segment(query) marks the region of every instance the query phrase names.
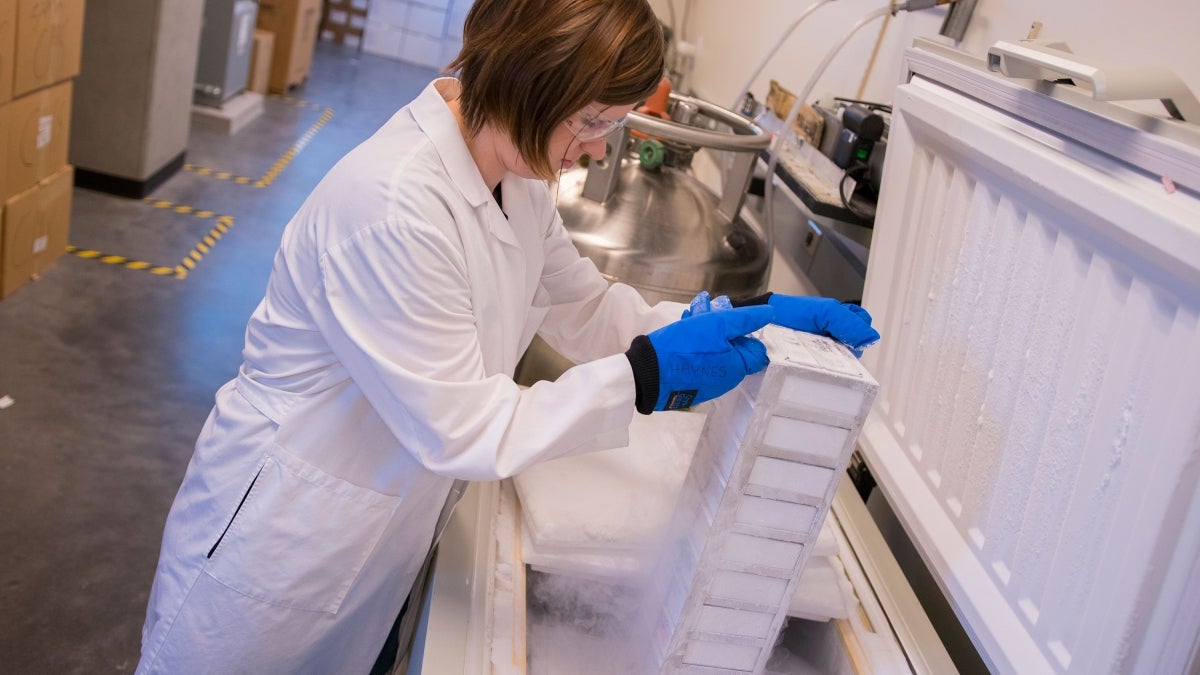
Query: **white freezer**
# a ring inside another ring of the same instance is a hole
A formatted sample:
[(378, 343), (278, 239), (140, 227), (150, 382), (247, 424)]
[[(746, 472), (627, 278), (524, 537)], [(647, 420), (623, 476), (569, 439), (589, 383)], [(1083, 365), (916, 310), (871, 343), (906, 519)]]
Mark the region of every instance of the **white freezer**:
[[(1200, 293), (1200, 127), (1093, 99), (1114, 96), (1101, 73), (1077, 67), (1095, 90), (1005, 77), (978, 60), (933, 43), (921, 42), (907, 54), (909, 78), (898, 88), (864, 299), (885, 338), (863, 361), (882, 387), (858, 442), (875, 478), (989, 669), (1001, 673), (1188, 673), (1200, 669)], [(501, 673), (490, 663), (495, 549), (485, 544), (499, 514), (500, 486), (475, 487), (444, 536), (412, 673)], [(841, 489), (834, 504), (847, 559), (874, 636), (901, 649), (912, 672), (951, 673), (946, 656), (852, 489)], [(865, 673), (852, 632), (814, 637), (814, 654)], [(518, 638), (527, 627), (514, 621), (508, 632)], [(523, 583), (506, 590), (519, 602)]]
[[(959, 53), (928, 44), (909, 52), (910, 81), (897, 89), (884, 181), (864, 298), (885, 338), (863, 361), (882, 386), (860, 441), (867, 463), (984, 659), (996, 673), (1181, 673), (1195, 670), (1200, 629), (1200, 324), (1200, 125), (1132, 113), (1071, 86), (1005, 78)], [(1098, 97), (1113, 95), (1119, 77), (1093, 74)], [(1089, 73), (1086, 67), (1059, 66), (1063, 71)]]

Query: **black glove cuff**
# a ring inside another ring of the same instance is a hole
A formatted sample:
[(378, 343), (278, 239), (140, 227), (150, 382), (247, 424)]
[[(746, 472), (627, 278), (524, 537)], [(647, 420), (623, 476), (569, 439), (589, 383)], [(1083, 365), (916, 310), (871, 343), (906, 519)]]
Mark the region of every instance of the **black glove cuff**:
[(731, 305), (735, 308), (748, 306), (763, 305), (768, 304), (769, 299), (773, 294), (771, 291), (764, 294), (750, 298), (738, 300), (731, 300)]
[(656, 352), (649, 338), (643, 334), (634, 338), (629, 349), (625, 354), (631, 366), (635, 381), (636, 400), (635, 407), (639, 413), (647, 415), (653, 412), (657, 403), (659, 392), (659, 382), (660, 374)]

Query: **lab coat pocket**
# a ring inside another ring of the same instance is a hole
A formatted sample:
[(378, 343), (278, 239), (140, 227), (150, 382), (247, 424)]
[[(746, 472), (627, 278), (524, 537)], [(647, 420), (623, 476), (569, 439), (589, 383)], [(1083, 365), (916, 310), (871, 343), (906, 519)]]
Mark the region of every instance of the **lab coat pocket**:
[(519, 345), (519, 353), (524, 353), (542, 324), (550, 309), (551, 301), (550, 294), (543, 285), (539, 284), (536, 289), (526, 316), (526, 320)]
[(336, 613), (402, 499), (398, 497), (381, 494), (330, 475), (276, 447), (274, 453), (267, 458), (225, 532), (214, 547), (205, 573), (230, 589), (265, 603), (302, 610)]

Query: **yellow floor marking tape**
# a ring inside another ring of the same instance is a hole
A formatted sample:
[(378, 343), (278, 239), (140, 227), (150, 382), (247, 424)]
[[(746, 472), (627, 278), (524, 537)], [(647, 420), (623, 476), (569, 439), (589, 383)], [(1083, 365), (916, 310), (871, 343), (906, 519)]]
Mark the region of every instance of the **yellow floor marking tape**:
[[(158, 276), (173, 276), (178, 279), (183, 279), (233, 225), (234, 219), (230, 216), (217, 214), (211, 211), (173, 203), (169, 201), (146, 198), (142, 202), (159, 209), (170, 209), (177, 213), (204, 219), (216, 218), (216, 224), (176, 266), (165, 266), (73, 246), (67, 246), (67, 252), (78, 257), (97, 260), (106, 264), (118, 265), (129, 269), (147, 271)], [(274, 97), (288, 104), (314, 110), (323, 110), (322, 116), (258, 179), (188, 163), (183, 166), (185, 171), (262, 189), (271, 184), (284, 169), (303, 150), (316, 134), (334, 115), (333, 109), (288, 96)]]
[(240, 185), (251, 185), (256, 188), (264, 188), (271, 184), (334, 115), (333, 109), (288, 96), (274, 96), (270, 97), (291, 105), (314, 110), (323, 110), (322, 116), (258, 179), (232, 173), (228, 171), (221, 171), (188, 163), (184, 163), (184, 170), (222, 180), (227, 180)]
[(261, 188), (269, 186), (283, 170), (307, 145), (321, 128), (334, 116), (334, 110), (326, 107), (321, 116), (305, 133), (300, 139), (287, 150), (263, 176), (254, 183), (254, 187)]
[(241, 184), (246, 184), (255, 181), (256, 179), (235, 174), (231, 172), (217, 170), (188, 163), (184, 163), (183, 170), (201, 175), (216, 178), (222, 180), (229, 180)]
[(127, 269), (146, 271), (159, 276), (172, 276), (177, 279), (185, 279), (189, 271), (195, 269), (196, 265), (234, 224), (233, 217), (170, 202), (146, 198), (143, 202), (153, 207), (193, 216), (202, 219), (216, 218), (216, 223), (181, 261), (178, 265), (172, 266), (155, 265), (151, 263), (69, 245), (66, 249), (68, 253), (82, 258), (93, 259), (106, 264), (122, 266)]
[(69, 254), (88, 259), (94, 259), (107, 264), (122, 266), (128, 269), (147, 271), (153, 274), (163, 276), (174, 276), (181, 279), (186, 276), (186, 271), (179, 267), (158, 266), (147, 262), (126, 258), (122, 256), (107, 254), (95, 250), (83, 249), (69, 244), (66, 249)]

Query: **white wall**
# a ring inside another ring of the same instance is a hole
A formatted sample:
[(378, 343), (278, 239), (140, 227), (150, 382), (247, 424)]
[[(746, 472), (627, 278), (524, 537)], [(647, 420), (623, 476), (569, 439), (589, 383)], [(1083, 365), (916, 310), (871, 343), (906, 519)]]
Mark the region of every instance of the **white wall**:
[[(979, 0), (960, 48), (982, 57), (995, 41), (1023, 39), (1034, 20), (1044, 24), (1040, 37), (1065, 41), (1078, 55), (1096, 57), (1125, 66), (1164, 66), (1173, 70), (1200, 95), (1200, 1), (1196, 0), (992, 0)], [(676, 24), (684, 24), (685, 6), (691, 5), (686, 24), (675, 28), (698, 46), (691, 88), (701, 97), (729, 107), (747, 77), (779, 35), (809, 5), (812, 0), (674, 0)], [(869, 75), (866, 68), (885, 21), (881, 19), (863, 29), (845, 48), (819, 82), (810, 100), (829, 95), (855, 97), (866, 73), (865, 99), (888, 103), (899, 80), (902, 54), (915, 36), (936, 36), (946, 12), (942, 7), (911, 14), (902, 13), (888, 20), (876, 61)], [(801, 90), (811, 72), (830, 47), (864, 14), (884, 4), (883, 0), (837, 0), (822, 7), (804, 21), (750, 89), (761, 100), (772, 77), (794, 92)], [(670, 24), (669, 0), (649, 0), (661, 18)]]

